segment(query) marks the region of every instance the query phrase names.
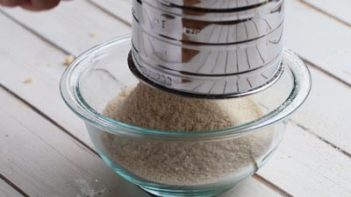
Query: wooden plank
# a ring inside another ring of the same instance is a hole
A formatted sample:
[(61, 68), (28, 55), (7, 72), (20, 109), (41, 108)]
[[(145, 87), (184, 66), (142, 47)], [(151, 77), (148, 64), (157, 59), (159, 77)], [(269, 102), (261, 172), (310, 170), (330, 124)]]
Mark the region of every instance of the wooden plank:
[[(286, 1), (286, 46), (292, 49), (303, 57), (317, 65), (331, 74), (343, 80), (349, 84), (351, 84), (351, 68), (350, 64), (351, 60), (351, 28), (337, 22), (333, 19), (295, 0)], [(332, 3), (336, 3), (333, 0)]]
[(1, 155), (0, 160), (0, 173), (7, 177), (30, 196), (96, 196), (100, 193), (104, 196), (111, 196), (112, 194), (120, 196), (147, 196), (138, 188), (123, 181), (114, 174), (94, 153), (82, 146), (62, 131), (34, 112), (27, 106), (10, 95), (2, 89), (0, 89), (0, 99), (2, 103), (0, 107), (0, 146)]
[(347, 166), (351, 165), (350, 158), (351, 147), (350, 145), (351, 135), (349, 131), (351, 127), (350, 119), (348, 114), (351, 110), (349, 103), (351, 96), (351, 92), (349, 87), (334, 80), (318, 70), (311, 68), (314, 83), (310, 97), (298, 112), (293, 115), (292, 120), (301, 127), (300, 128), (290, 125), (287, 133), (281, 147), (277, 150), (277, 155), (258, 173), (290, 193), (295, 196), (350, 196), (351, 174)]
[[(84, 129), (82, 122), (69, 110), (61, 99), (58, 87), (60, 77), (65, 68), (62, 64), (65, 57), (63, 53), (55, 49), (51, 46), (12, 22), (2, 15), (0, 15), (0, 26), (7, 27), (0, 32), (0, 83), (7, 87), (26, 100), (45, 114), (50, 114), (49, 116), (80, 139), (88, 144), (91, 144), (87, 133)], [(30, 79), (31, 83), (24, 83), (25, 81)], [(35, 45), (35, 50), (32, 49)]]
[(299, 0), (302, 2), (306, 3), (330, 16), (342, 21), (342, 22), (351, 26), (351, 14), (350, 10), (351, 6), (351, 1), (347, 0), (332, 0), (334, 1), (326, 0)]
[(314, 133), (342, 149), (350, 154), (351, 152), (351, 134), (350, 130), (351, 126), (350, 117), (351, 107), (350, 103), (351, 99), (351, 88), (331, 78), (321, 72), (311, 68), (312, 73), (313, 85), (310, 96), (306, 102), (293, 117), (293, 120), (300, 124), (308, 130)]
[(127, 23), (131, 24), (132, 22), (131, 5), (130, 7), (131, 1), (132, 0), (121, 0), (117, 1), (113, 0), (89, 0), (87, 1), (91, 2), (104, 10), (104, 11), (116, 16), (118, 18), (126, 22)]
[(351, 158), (342, 154), (338, 150), (319, 140), (314, 136), (293, 124), (289, 124), (285, 137), (276, 154), (269, 163), (260, 170), (259, 174), (271, 180), (275, 183), (279, 183), (279, 186), (290, 193), (294, 196), (323, 196), (328, 197), (332, 196), (345, 197), (351, 196)]
[(262, 184), (257, 184), (257, 181), (251, 177), (241, 182), (236, 186), (232, 189), (217, 197), (251, 197), (257, 196), (272, 197), (276, 197), (281, 196), (280, 194), (275, 192), (272, 190), (267, 190), (267, 187)]
[(0, 196), (3, 197), (22, 197), (24, 196), (20, 194), (14, 189), (9, 185), (6, 183), (1, 179), (0, 180)]
[(106, 11), (106, 12), (110, 13), (115, 16), (122, 19), (130, 24), (132, 24), (132, 15), (131, 11), (132, 7), (131, 5), (133, 0), (122, 0), (118, 1), (110, 0), (87, 0), (91, 2), (92, 2)]
[(91, 47), (102, 42), (110, 39), (116, 36), (128, 33), (130, 31), (128, 26), (115, 20), (116, 19), (100, 11), (86, 1), (71, 1), (67, 2), (64, 2), (58, 7), (52, 11), (39, 13), (27, 12), (19, 8), (11, 9), (0, 9), (9, 14), (26, 25), (30, 26), (33, 30), (46, 38), (51, 40), (54, 44), (64, 49), (73, 55), (77, 55)]
[[(351, 60), (351, 33), (351, 28), (337, 22), (333, 19), (308, 7), (297, 0), (286, 1), (286, 21), (285, 25), (286, 31), (286, 46), (292, 49), (305, 58), (311, 61), (330, 73), (350, 84), (351, 84), (351, 68), (350, 64)], [(115, 9), (118, 5), (117, 1), (109, 0), (91, 0), (93, 1), (113, 14), (130, 22), (131, 13), (121, 12)], [(350, 1), (346, 0), (337, 0), (340, 1), (344, 1), (341, 4), (345, 5), (343, 9), (346, 9), (346, 13), (351, 17), (349, 10)], [(339, 4), (332, 1), (322, 0), (308, 0), (314, 2), (322, 1), (339, 7)], [(126, 2), (132, 3), (132, 0), (123, 0), (123, 7), (126, 7)]]

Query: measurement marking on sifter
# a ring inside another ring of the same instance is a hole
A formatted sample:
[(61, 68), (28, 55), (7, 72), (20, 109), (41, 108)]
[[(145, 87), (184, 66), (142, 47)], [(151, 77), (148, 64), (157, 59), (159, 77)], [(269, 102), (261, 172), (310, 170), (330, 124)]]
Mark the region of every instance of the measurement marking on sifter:
[[(225, 63), (225, 73), (229, 72), (227, 71), (228, 67), (228, 60), (229, 56), (228, 58), (229, 54), (229, 51), (226, 52)], [(228, 43), (229, 37), (230, 29), (227, 30), (226, 40)]]
[[(204, 62), (201, 62), (199, 68), (195, 71), (198, 72), (203, 68), (203, 67), (207, 61), (211, 52), (207, 52), (207, 55), (204, 57), (207, 59), (204, 59)], [(212, 28), (212, 30), (208, 38), (209, 39), (213, 36), (215, 28)]]
[(256, 22), (252, 20), (251, 21), (253, 24), (255, 28), (257, 35), (259, 35), (260, 34), (258, 26)]
[(242, 24), (244, 25), (244, 27), (246, 38), (248, 41), (250, 39), (247, 27), (247, 23)]
[(207, 52), (207, 56), (206, 54), (204, 61), (200, 63), (200, 67), (194, 72), (200, 72), (201, 69), (205, 66), (207, 61), (210, 56), (211, 52)]
[(253, 87), (249, 79), (248, 78), (246, 79), (251, 89)]
[(240, 92), (239, 81), (239, 77), (236, 81), (236, 84), (237, 92)]
[(213, 89), (217, 83), (217, 82), (216, 80), (210, 88), (208, 92), (208, 94), (212, 94), (211, 93)]
[(245, 50), (246, 60), (248, 64), (248, 69), (251, 69), (252, 67), (250, 63), (250, 60), (249, 55), (247, 47)]
[[(211, 71), (212, 75), (214, 71), (217, 66), (218, 61), (220, 57), (220, 52), (217, 52), (217, 56), (213, 67)], [(221, 38), (221, 36), (222, 35), (218, 34), (218, 39), (217, 37), (218, 41), (219, 42)], [(224, 29), (223, 28), (222, 25), (219, 31), (220, 32)]]
[(269, 28), (269, 30), (272, 30), (273, 29), (269, 22), (268, 23), (267, 19), (261, 19), (264, 20), (265, 24), (266, 23)]
[(259, 74), (265, 79), (268, 79), (267, 75), (266, 77), (263, 73)]
[(270, 43), (275, 44), (279, 44), (281, 41), (283, 36), (283, 32), (281, 32), (280, 37), (279, 36), (278, 40), (275, 41), (269, 40)]
[(258, 47), (258, 45), (256, 45), (256, 48), (258, 52), (263, 64), (267, 63), (266, 62), (264, 59), (262, 54)]
[(201, 82), (200, 84), (196, 86), (196, 87), (192, 89), (193, 91), (194, 92), (203, 85)]
[(224, 84), (223, 92), (221, 93), (225, 94), (226, 93), (227, 83), (229, 82), (225, 81), (225, 86)]
[(240, 72), (238, 60), (238, 50), (236, 50), (236, 64), (237, 72)]

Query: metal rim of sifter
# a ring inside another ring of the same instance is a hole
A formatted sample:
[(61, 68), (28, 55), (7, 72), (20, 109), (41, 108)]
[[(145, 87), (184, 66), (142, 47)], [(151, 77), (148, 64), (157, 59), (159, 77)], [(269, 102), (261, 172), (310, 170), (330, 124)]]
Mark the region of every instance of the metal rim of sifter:
[(195, 2), (190, 3), (192, 0), (136, 0), (137, 2), (142, 3), (148, 4), (152, 6), (158, 7), (163, 10), (176, 14), (179, 14), (191, 16), (191, 15), (195, 16), (199, 14), (199, 13), (216, 14), (222, 15), (226, 13), (229, 14), (235, 12), (258, 12), (258, 10), (266, 9), (270, 7), (274, 6), (282, 2), (284, 0), (253, 0), (236, 0), (199, 0), (199, 3), (193, 3)]
[[(202, 93), (188, 92), (185, 90), (178, 89), (174, 88), (170, 88), (154, 81), (147, 77), (138, 70), (136, 66), (135, 61), (133, 59), (132, 52), (130, 52), (128, 56), (128, 64), (129, 68), (134, 75), (139, 79), (145, 83), (149, 85), (170, 93), (192, 98), (209, 99), (221, 99), (236, 98), (245, 96), (253, 94), (261, 91), (271, 86), (280, 79), (280, 78), (283, 74), (284, 70), (284, 67), (282, 61), (279, 65), (278, 69), (271, 79), (265, 83), (250, 90), (251, 91), (241, 92), (235, 92), (227, 94), (218, 94)], [(161, 75), (163, 74), (156, 73), (156, 75)], [(166, 78), (168, 77), (163, 77)]]
[(269, 3), (269, 2), (273, 0), (229, 0), (195, 0), (197, 1), (191, 0), (157, 0), (161, 3), (167, 6), (172, 7), (178, 7), (192, 9), (196, 9), (200, 10), (204, 9), (217, 10), (221, 10), (226, 9), (224, 10), (240, 8), (257, 7), (261, 6), (261, 5)]

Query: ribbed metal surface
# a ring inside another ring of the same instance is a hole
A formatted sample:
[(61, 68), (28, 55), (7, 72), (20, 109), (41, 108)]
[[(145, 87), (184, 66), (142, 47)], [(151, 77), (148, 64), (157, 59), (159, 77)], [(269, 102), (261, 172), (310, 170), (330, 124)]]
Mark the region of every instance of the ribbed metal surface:
[[(189, 94), (204, 95), (229, 95), (236, 96), (245, 95), (256, 91), (274, 82), (281, 70), (281, 61), (284, 13), (283, 1), (262, 1), (259, 6), (246, 7), (242, 10), (237, 7), (222, 7), (226, 10), (208, 10), (202, 9), (209, 1), (172, 1), (172, 5), (162, 0), (135, 0), (133, 7), (133, 18), (134, 16), (132, 43), (133, 41), (132, 58), (134, 70), (149, 81), (164, 87)], [(198, 2), (197, 6), (204, 6), (200, 9), (189, 9), (190, 2)], [(228, 2), (230, 1), (218, 0), (218, 2)], [(180, 7), (186, 5), (187, 7)]]

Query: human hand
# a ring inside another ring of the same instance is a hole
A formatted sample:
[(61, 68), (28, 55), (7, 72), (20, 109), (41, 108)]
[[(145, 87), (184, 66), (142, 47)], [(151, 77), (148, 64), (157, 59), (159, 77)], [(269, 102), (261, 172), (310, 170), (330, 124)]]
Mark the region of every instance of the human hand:
[(0, 0), (0, 5), (4, 6), (11, 7), (19, 6), (25, 9), (34, 11), (38, 11), (50, 9), (58, 5), (60, 1), (61, 0)]

